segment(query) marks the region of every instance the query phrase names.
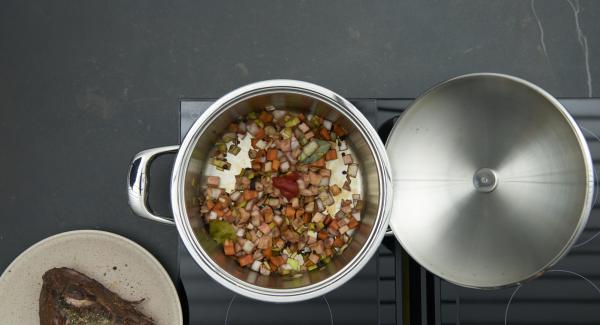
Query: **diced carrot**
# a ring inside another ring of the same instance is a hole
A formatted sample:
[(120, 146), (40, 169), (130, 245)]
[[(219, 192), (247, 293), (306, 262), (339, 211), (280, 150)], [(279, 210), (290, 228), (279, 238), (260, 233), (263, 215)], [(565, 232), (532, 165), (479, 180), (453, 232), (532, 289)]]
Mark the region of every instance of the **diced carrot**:
[(224, 245), (224, 251), (225, 255), (235, 255), (235, 251), (233, 242), (230, 240), (225, 240)]
[(324, 240), (328, 238), (328, 233), (325, 231), (319, 231), (318, 233), (318, 237), (320, 240)]
[(215, 211), (218, 217), (223, 217), (224, 213), (225, 214), (222, 208), (220, 208), (214, 207), (216, 208), (212, 210)]
[(278, 150), (276, 149), (270, 149), (267, 151), (266, 158), (267, 160), (272, 161), (277, 159)]
[(338, 220), (333, 220), (329, 223), (328, 228), (335, 230), (338, 230), (339, 229), (339, 225), (337, 221)]
[(216, 176), (208, 176), (207, 179), (207, 185), (210, 187), (218, 187), (220, 183), (220, 177)]
[(272, 208), (268, 206), (267, 206), (261, 210), (262, 214), (264, 218), (265, 222), (269, 223), (273, 220), (273, 216), (274, 214)]
[(274, 171), (278, 171), (280, 165), (280, 161), (278, 159), (274, 159), (272, 162), (271, 170)]
[(341, 247), (344, 243), (342, 239), (340, 238), (342, 237), (336, 236), (333, 243), (333, 246), (337, 247)]
[(272, 249), (270, 248), (266, 249), (265, 249), (262, 251), (264, 256), (267, 257), (271, 257), (272, 255)]
[(245, 190), (243, 194), (243, 197), (245, 201), (251, 200), (257, 197), (257, 192), (253, 190)]
[(254, 261), (252, 254), (247, 254), (249, 255), (245, 255), (239, 258), (238, 261), (241, 267), (243, 267), (250, 264)]
[(261, 139), (265, 136), (265, 132), (264, 128), (259, 128), (254, 137), (256, 139)]
[(264, 122), (267, 123), (272, 121), (273, 120), (273, 116), (265, 111), (262, 111), (259, 116), (259, 119)]
[(269, 265), (271, 269), (272, 270), (276, 270), (278, 267), (269, 260)]
[(284, 258), (281, 256), (271, 256), (271, 258), (270, 259), (273, 264), (278, 267), (279, 266), (284, 264)]
[(297, 116), (301, 121), (305, 121), (305, 115), (302, 113), (301, 113)]
[(303, 218), (304, 223), (306, 224), (310, 222), (312, 218), (312, 215), (309, 213), (304, 213)]
[(266, 234), (270, 232), (271, 230), (270, 226), (268, 224), (264, 223), (263, 223), (259, 226), (259, 230), (264, 234)]
[(251, 141), (251, 146), (254, 148), (256, 148), (256, 143), (257, 143), (259, 139), (257, 138), (252, 138)]
[(318, 160), (313, 163), (312, 166), (317, 167), (325, 167), (325, 160), (326, 159), (322, 158)]
[(262, 167), (262, 164), (258, 161), (254, 160), (256, 161), (252, 161), (251, 166), (254, 171), (260, 171)]
[(305, 213), (304, 210), (305, 209), (299, 208), (296, 210), (295, 217), (303, 217), (304, 213)]
[(207, 200), (206, 205), (209, 210), (212, 210), (214, 208), (215, 204), (213, 201), (209, 200)]
[(352, 229), (357, 227), (359, 224), (357, 220), (352, 217), (353, 218), (349, 218), (350, 220), (348, 224), (348, 227)]
[(290, 206), (287, 206), (285, 212), (285, 216), (289, 218), (293, 218), (295, 215), (295, 211), (296, 213), (295, 209)]
[(334, 124), (333, 129), (333, 130), (339, 138), (340, 137), (344, 136), (348, 133), (347, 132), (342, 126), (338, 124)]
[(324, 127), (320, 129), (320, 134), (323, 139), (327, 140), (331, 140), (331, 138), (329, 132), (326, 128), (325, 129)]
[(328, 161), (337, 159), (337, 151), (334, 149), (330, 149), (332, 150), (328, 150), (325, 155), (325, 159)]

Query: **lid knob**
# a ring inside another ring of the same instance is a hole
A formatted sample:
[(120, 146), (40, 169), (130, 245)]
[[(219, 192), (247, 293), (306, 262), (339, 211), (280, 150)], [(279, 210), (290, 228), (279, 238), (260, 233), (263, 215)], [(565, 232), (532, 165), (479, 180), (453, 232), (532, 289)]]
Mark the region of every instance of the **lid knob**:
[(488, 193), (494, 191), (498, 184), (498, 177), (495, 171), (489, 168), (481, 168), (474, 173), (473, 180), (473, 184), (476, 190), (483, 193)]

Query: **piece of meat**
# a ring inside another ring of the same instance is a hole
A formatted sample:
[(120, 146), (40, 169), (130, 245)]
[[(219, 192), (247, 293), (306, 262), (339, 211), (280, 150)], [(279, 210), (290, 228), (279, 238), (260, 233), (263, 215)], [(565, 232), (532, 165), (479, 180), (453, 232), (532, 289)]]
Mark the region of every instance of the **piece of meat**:
[(40, 325), (154, 325), (153, 320), (134, 309), (140, 301), (135, 302), (124, 300), (115, 293), (107, 289), (98, 282), (75, 270), (65, 267), (48, 270), (43, 276), (43, 284), (39, 300), (39, 309)]

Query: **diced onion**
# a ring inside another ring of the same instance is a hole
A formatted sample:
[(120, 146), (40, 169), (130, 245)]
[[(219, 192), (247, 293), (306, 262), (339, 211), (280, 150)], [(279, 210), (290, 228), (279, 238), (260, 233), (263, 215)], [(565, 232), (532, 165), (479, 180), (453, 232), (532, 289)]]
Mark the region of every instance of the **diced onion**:
[(247, 126), (247, 131), (253, 136), (254, 136), (258, 133), (259, 129), (259, 127), (255, 124), (257, 123), (249, 123)]
[(261, 261), (257, 260), (256, 260), (252, 263), (251, 268), (252, 270), (256, 272), (258, 272), (260, 269), (261, 263), (262, 265)]
[(286, 115), (286, 111), (280, 110), (274, 110), (272, 113), (273, 116), (275, 120), (280, 120), (282, 118)]
[(230, 199), (233, 201), (239, 201), (237, 200), (241, 197), (241, 193), (242, 192), (237, 191), (233, 192), (230, 196)]
[(358, 165), (356, 164), (350, 164), (349, 166), (348, 164), (347, 174), (349, 177), (353, 177), (353, 178), (357, 176), (358, 172)]
[(320, 180), (319, 186), (329, 186), (330, 181), (330, 177), (322, 177)]
[(250, 253), (251, 253), (254, 248), (255, 245), (250, 240), (246, 240), (243, 245), (242, 248), (245, 252)]
[(265, 140), (260, 139), (258, 142), (257, 140), (256, 147), (260, 149), (265, 149), (267, 146), (267, 142), (263, 141)]

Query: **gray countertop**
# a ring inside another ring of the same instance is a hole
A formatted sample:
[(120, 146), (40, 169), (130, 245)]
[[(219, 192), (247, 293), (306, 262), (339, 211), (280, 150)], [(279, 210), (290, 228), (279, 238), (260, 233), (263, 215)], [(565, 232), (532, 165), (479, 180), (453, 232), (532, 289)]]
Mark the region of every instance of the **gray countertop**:
[[(4, 149), (0, 159), (3, 175), (0, 182), (0, 272), (25, 248), (50, 235), (72, 229), (102, 229), (124, 235), (144, 245), (164, 263), (173, 276), (176, 272), (177, 235), (174, 228), (137, 219), (127, 208), (125, 178), (130, 158), (141, 149), (178, 143), (178, 99), (185, 97), (215, 98), (242, 84), (269, 78), (292, 78), (318, 83), (348, 97), (414, 97), (433, 84), (458, 74), (480, 71), (509, 73), (535, 82), (558, 97), (586, 97), (600, 94), (600, 2), (596, 1), (374, 1), (222, 1), (218, 2), (184, 1), (155, 2), (143, 1), (3, 1), (0, 13), (0, 137)], [(161, 213), (167, 213), (169, 158), (158, 160), (151, 195)]]

